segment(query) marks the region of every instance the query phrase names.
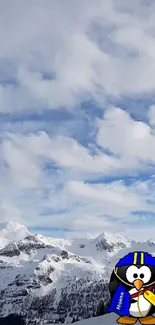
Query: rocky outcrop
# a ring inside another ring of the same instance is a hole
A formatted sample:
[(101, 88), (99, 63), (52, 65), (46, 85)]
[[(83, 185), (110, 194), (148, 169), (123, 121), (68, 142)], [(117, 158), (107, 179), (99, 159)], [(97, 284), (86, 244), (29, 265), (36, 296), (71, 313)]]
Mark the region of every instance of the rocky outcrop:
[(20, 251), (16, 243), (13, 243), (6, 246), (6, 247), (1, 250), (0, 251), (0, 256), (4, 256), (11, 257), (19, 256), (20, 255)]

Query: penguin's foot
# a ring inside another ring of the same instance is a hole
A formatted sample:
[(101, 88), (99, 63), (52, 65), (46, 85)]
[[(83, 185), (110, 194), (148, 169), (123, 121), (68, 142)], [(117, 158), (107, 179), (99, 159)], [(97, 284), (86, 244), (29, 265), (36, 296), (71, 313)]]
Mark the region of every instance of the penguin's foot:
[(117, 319), (117, 323), (122, 324), (135, 324), (137, 321), (137, 319), (132, 317), (124, 316), (122, 317), (121, 317)]
[(141, 324), (149, 324), (147, 325), (151, 324), (149, 325), (154, 324), (155, 324), (155, 317), (151, 316), (148, 316), (144, 318), (140, 318), (139, 320)]

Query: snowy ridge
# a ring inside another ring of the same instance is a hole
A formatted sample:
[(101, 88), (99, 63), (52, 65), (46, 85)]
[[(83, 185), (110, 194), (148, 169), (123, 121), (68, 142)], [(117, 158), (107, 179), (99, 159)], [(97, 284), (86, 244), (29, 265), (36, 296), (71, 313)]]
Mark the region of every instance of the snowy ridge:
[[(16, 231), (16, 238), (18, 238), (18, 229), (20, 235), (25, 233), (24, 238), (9, 243), (0, 250), (0, 270), (1, 274), (0, 297), (0, 317), (5, 317), (12, 313), (21, 315), (31, 322), (35, 319), (38, 325), (47, 323), (62, 322), (66, 322), (70, 323), (74, 320), (86, 318), (102, 314), (105, 312), (109, 299), (108, 283), (111, 272), (118, 260), (130, 251), (139, 250), (147, 251), (153, 254), (155, 253), (155, 246), (152, 240), (144, 243), (137, 243), (128, 238), (118, 234), (103, 233), (95, 239), (63, 239), (47, 238), (39, 234), (35, 235), (29, 233), (26, 229), (20, 225)], [(8, 227), (7, 229), (7, 235), (9, 239)], [(10, 229), (11, 234), (13, 229)]]
[(76, 239), (77, 238), (71, 239), (57, 239), (55, 238), (45, 237), (39, 234), (36, 235), (36, 238), (41, 241), (45, 244), (48, 245), (52, 245), (56, 247), (60, 247), (61, 249), (65, 249), (72, 252), (76, 252), (76, 254), (79, 254), (83, 256), (95, 257), (95, 259), (99, 259), (99, 260), (103, 261), (107, 255), (112, 255), (116, 253), (121, 249), (128, 247), (131, 247), (133, 240), (117, 233), (111, 233), (105, 232), (100, 235), (94, 239), (88, 239), (84, 238)]

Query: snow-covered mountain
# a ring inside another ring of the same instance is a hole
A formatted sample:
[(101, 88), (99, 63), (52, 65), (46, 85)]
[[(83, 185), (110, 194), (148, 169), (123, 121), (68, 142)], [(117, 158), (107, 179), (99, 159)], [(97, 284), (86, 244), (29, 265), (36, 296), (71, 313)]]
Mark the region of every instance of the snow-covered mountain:
[(113, 267), (119, 259), (124, 256), (127, 252), (141, 249), (153, 253), (155, 252), (155, 245), (153, 241), (142, 243), (135, 242), (118, 234), (103, 233), (95, 239), (63, 239), (47, 238), (39, 234), (35, 235), (29, 233), (25, 227), (20, 225), (17, 230), (13, 225), (10, 228), (10, 233), (13, 234), (13, 229), (16, 229), (14, 235), (15, 240), (11, 241), (11, 235), (9, 235), (9, 227), (1, 230), (4, 238), (9, 240), (6, 246), (5, 243), (0, 251), (0, 317), (7, 317), (8, 315), (15, 314), (21, 315), (29, 321), (36, 321), (36, 324), (40, 324), (59, 322), (70, 322), (102, 314), (105, 310), (109, 299), (108, 282)]
[(117, 233), (110, 233), (104, 232), (99, 236), (94, 239), (81, 238), (79, 239), (74, 238), (68, 239), (58, 239), (45, 237), (39, 234), (36, 235), (36, 238), (40, 241), (47, 245), (50, 245), (61, 248), (74, 253), (79, 254), (82, 256), (86, 256), (93, 257), (98, 260), (102, 261), (108, 256), (112, 256), (116, 254), (119, 250), (124, 248), (131, 247), (132, 243), (132, 240), (121, 235)]

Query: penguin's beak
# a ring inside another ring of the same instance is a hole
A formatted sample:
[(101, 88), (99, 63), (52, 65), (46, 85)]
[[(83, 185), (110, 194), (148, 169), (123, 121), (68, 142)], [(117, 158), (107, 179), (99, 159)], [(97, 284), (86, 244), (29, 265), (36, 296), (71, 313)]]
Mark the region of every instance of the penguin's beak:
[(133, 284), (134, 284), (134, 286), (138, 291), (142, 288), (143, 284), (143, 281), (138, 279), (136, 280), (135, 280)]

